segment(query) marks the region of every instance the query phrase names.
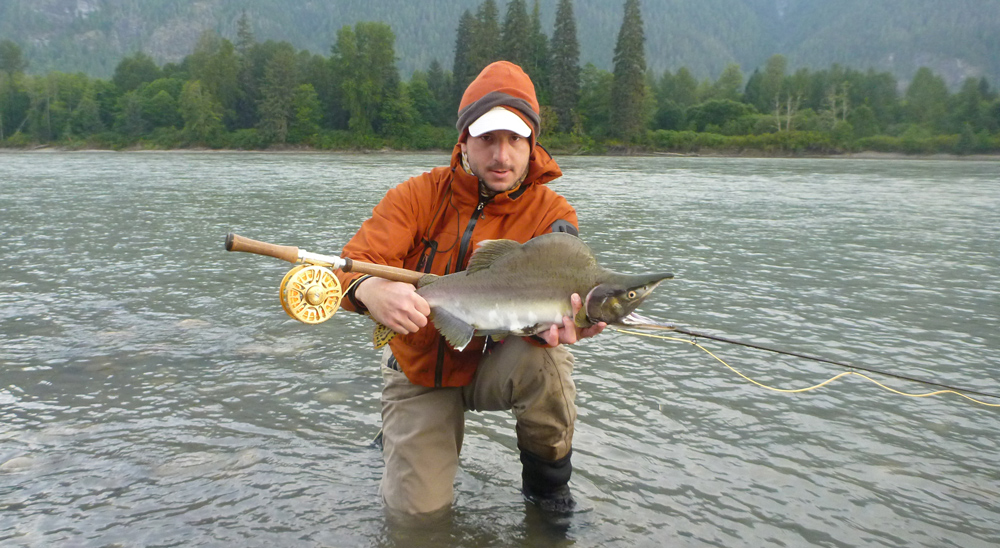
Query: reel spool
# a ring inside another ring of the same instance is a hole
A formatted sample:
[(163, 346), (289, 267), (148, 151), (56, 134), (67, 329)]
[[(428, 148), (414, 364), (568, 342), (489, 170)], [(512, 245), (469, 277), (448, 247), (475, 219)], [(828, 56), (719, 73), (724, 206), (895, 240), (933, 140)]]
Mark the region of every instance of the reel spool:
[(313, 265), (300, 265), (290, 270), (283, 278), (279, 291), (282, 307), (290, 317), (307, 324), (317, 324), (326, 321), (336, 312), (343, 297), (340, 282), (329, 268)]

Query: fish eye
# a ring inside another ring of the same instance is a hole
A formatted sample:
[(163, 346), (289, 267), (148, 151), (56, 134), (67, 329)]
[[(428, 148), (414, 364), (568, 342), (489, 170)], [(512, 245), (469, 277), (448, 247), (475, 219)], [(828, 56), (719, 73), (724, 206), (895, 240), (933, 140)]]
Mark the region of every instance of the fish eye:
[(637, 295), (636, 291), (632, 290), (628, 292), (627, 297), (630, 299), (635, 299)]

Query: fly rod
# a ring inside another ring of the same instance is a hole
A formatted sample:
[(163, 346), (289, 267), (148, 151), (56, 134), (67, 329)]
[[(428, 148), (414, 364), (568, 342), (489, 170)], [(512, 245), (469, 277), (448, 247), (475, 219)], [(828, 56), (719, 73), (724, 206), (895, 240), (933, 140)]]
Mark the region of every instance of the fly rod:
[(394, 281), (416, 284), (427, 274), (401, 268), (357, 261), (337, 256), (312, 253), (293, 246), (286, 246), (268, 243), (229, 233), (225, 241), (225, 250), (230, 251), (247, 252), (271, 257), (294, 263), (304, 263), (324, 267), (339, 269), (345, 272), (350, 272), (366, 274)]
[(328, 320), (338, 309), (344, 294), (340, 282), (331, 269), (339, 269), (345, 272), (361, 273), (386, 279), (418, 285), (427, 274), (396, 267), (363, 262), (337, 256), (308, 252), (297, 247), (273, 244), (255, 240), (230, 233), (225, 240), (225, 250), (244, 252), (267, 256), (298, 264), (286, 274), (281, 283), (279, 293), (282, 307), (289, 316), (304, 323), (317, 324)]

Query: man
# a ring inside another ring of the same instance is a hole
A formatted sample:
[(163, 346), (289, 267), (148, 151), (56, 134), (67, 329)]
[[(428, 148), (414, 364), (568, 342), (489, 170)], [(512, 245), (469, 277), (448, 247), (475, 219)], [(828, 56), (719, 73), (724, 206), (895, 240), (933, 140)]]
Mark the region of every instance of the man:
[[(434, 512), (450, 506), (463, 436), (465, 411), (513, 409), (522, 465), (523, 496), (545, 509), (563, 512), (575, 505), (568, 487), (575, 408), (575, 389), (571, 377), (573, 358), (563, 345), (600, 333), (605, 324), (579, 330), (567, 316), (563, 324), (531, 339), (511, 336), (495, 344), (477, 336), (461, 352), (449, 346), (428, 321), (429, 306), (410, 284), (337, 272), (347, 291), (344, 308), (369, 314), (396, 333), (381, 359), (384, 384), (382, 399), (384, 474), (380, 491), (387, 507), (410, 515)], [(454, 149), (450, 164), (413, 178), (389, 191), (343, 250), (344, 257), (442, 275), (464, 270), (479, 241), (504, 238), (523, 242), (550, 231), (578, 232), (576, 213), (566, 200), (544, 185), (562, 174), (557, 164), (537, 142), (540, 122), (539, 107), (531, 79), (516, 65), (501, 60), (486, 67), (464, 92), (458, 115), (459, 140)], [(573, 295), (574, 313), (580, 308), (580, 296)]]

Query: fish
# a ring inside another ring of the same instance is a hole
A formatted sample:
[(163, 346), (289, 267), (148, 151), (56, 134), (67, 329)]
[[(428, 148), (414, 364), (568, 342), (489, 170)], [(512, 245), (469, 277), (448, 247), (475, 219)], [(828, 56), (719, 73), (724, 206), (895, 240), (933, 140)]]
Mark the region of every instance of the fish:
[[(573, 316), (576, 326), (587, 327), (597, 323), (622, 324), (662, 281), (673, 277), (673, 273), (663, 272), (631, 275), (614, 272), (599, 265), (593, 252), (581, 239), (568, 233), (556, 232), (538, 236), (522, 244), (512, 240), (484, 240), (474, 253), (466, 270), (443, 276), (427, 275), (419, 280), (416, 292), (427, 301), (431, 311), (429, 319), (449, 344), (459, 350), (464, 349), (475, 335), (491, 336), (496, 339), (509, 335), (530, 336), (546, 331), (553, 325), (563, 325), (563, 316)], [(583, 304), (578, 314), (573, 315), (571, 296), (574, 292), (582, 296)]]

